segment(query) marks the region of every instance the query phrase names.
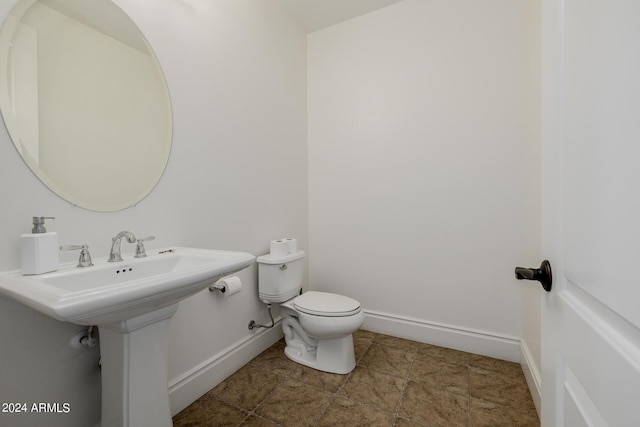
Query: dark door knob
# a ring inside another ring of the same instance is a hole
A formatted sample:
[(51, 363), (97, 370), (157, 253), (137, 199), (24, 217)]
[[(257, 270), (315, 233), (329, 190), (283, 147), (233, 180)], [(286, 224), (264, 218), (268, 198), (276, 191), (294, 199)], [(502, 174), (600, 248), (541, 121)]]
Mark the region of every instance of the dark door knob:
[(548, 260), (544, 260), (539, 268), (529, 268), (515, 267), (515, 275), (516, 279), (521, 280), (530, 280), (539, 281), (545, 291), (549, 292), (552, 287), (552, 275), (551, 266)]

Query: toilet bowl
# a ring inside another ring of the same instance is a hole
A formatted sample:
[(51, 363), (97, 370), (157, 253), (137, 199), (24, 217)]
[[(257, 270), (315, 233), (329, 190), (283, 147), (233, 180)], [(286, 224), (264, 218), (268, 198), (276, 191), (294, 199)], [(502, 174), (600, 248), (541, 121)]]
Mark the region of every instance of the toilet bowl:
[(260, 299), (267, 304), (278, 303), (280, 307), (282, 326), (286, 344), (285, 355), (293, 361), (322, 371), (340, 374), (347, 374), (355, 368), (355, 358), (352, 334), (364, 323), (364, 316), (359, 302), (354, 299), (333, 293), (310, 291), (302, 293), (303, 266), (304, 252), (298, 251), (292, 254), (276, 255), (270, 254), (258, 257), (259, 275), (258, 285)]
[[(335, 294), (310, 291), (280, 305), (282, 318), (282, 326), (286, 342), (285, 355), (290, 359), (296, 362), (322, 371), (342, 374), (346, 374), (352, 371), (356, 364), (352, 335), (364, 322), (364, 315), (357, 300)], [(346, 305), (348, 309), (341, 309)]]

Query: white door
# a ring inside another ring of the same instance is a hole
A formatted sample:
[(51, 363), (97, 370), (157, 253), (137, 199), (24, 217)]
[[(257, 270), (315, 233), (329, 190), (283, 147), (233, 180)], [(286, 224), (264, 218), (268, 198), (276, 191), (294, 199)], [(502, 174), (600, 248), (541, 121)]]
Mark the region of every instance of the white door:
[(551, 260), (554, 276), (553, 289), (542, 296), (542, 426), (640, 426), (640, 0), (542, 0), (542, 63), (543, 255)]

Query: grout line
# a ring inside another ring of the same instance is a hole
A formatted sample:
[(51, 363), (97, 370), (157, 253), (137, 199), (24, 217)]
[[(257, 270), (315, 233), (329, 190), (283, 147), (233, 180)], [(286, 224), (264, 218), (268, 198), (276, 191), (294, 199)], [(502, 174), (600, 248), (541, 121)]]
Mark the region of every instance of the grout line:
[(401, 394), (400, 398), (397, 404), (396, 409), (393, 415), (393, 426), (395, 426), (398, 420), (399, 412), (401, 406), (404, 401), (404, 399), (408, 385), (409, 379), (414, 365), (417, 359), (418, 351), (416, 347), (413, 352), (413, 358), (410, 366), (407, 372), (404, 385)]

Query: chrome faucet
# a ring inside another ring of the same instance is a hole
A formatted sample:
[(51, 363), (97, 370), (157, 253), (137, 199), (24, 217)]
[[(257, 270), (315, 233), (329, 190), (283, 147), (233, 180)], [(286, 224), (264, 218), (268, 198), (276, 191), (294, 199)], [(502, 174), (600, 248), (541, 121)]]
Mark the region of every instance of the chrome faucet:
[(118, 262), (123, 261), (121, 254), (121, 248), (120, 250), (122, 236), (126, 238), (129, 243), (136, 243), (136, 238), (132, 233), (128, 231), (122, 231), (115, 236), (112, 240), (112, 245), (109, 257), (108, 262)]

